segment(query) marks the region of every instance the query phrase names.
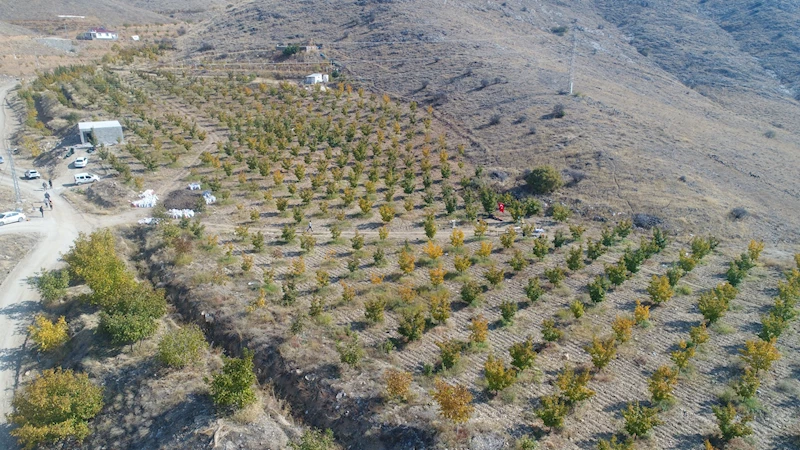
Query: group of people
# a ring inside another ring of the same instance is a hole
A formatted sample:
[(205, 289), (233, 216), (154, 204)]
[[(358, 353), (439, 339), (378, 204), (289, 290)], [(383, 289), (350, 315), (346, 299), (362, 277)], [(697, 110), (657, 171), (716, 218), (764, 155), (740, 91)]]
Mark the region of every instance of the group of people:
[(48, 182), (43, 182), (42, 184), (44, 191), (45, 189), (44, 200), (43, 205), (40, 206), (39, 210), (42, 217), (44, 217), (44, 206), (48, 206), (53, 211), (53, 202), (49, 192), (47, 192), (48, 186), (52, 190), (52, 180), (48, 180)]

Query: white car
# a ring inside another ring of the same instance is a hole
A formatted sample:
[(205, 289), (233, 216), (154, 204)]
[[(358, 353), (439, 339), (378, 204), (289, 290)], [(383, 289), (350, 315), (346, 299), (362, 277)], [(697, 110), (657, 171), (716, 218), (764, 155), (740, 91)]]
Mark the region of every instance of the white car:
[(99, 180), (99, 177), (96, 175), (88, 173), (79, 173), (74, 176), (74, 180), (76, 185), (87, 183), (92, 183)]
[(86, 157), (79, 157), (73, 163), (75, 168), (83, 168), (87, 166), (88, 162), (88, 158)]
[(26, 215), (23, 213), (15, 211), (10, 211), (8, 212), (0, 213), (0, 225), (4, 225), (17, 222), (22, 222), (26, 220)]
[(30, 169), (32, 170), (28, 170), (24, 173), (26, 179), (36, 179), (41, 177), (41, 176), (37, 170), (34, 170)]

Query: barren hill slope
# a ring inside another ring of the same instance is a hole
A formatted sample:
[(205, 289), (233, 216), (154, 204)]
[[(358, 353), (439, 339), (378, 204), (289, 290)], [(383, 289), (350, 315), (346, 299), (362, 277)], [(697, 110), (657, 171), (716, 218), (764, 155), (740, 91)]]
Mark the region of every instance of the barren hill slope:
[(216, 6), (223, 2), (216, 0), (165, 0), (161, 1), (145, 0), (92, 0), (88, 1), (66, 0), (35, 0), (28, 2), (4, 2), (0, 11), (0, 21), (56, 20), (58, 15), (79, 15), (96, 18), (102, 25), (117, 26), (126, 23), (134, 24), (171, 22), (175, 19), (197, 19), (206, 16)]
[[(769, 239), (798, 241), (798, 224), (794, 212), (800, 208), (800, 186), (797, 176), (800, 121), (797, 101), (792, 98), (790, 71), (758, 59), (745, 50), (749, 30), (737, 31), (721, 23), (733, 20), (724, 8), (733, 9), (732, 2), (677, 2), (575, 1), (571, 5), (558, 1), (413, 1), (277, 2), (258, 0), (231, 6), (185, 38), (187, 56), (194, 59), (241, 60), (256, 58), (274, 48), (275, 43), (312, 41), (323, 45), (323, 53), (337, 62), (352, 79), (403, 98), (430, 102), (453, 126), (453, 130), (474, 140), (472, 155), (476, 161), (514, 171), (545, 162), (588, 175), (567, 194), (584, 202), (574, 206), (627, 213), (656, 213), (676, 228), (697, 231), (712, 227), (733, 236), (755, 234)], [(746, 207), (753, 215), (742, 223), (727, 218), (733, 207)], [(551, 120), (548, 116), (557, 103), (565, 104), (566, 118)], [(558, 95), (568, 90), (573, 48), (575, 96)], [(214, 54), (196, 52), (205, 41), (215, 48)], [(554, 27), (568, 27), (563, 37), (553, 32)], [(791, 43), (789, 36), (776, 43)], [(772, 61), (781, 60), (775, 50)]]

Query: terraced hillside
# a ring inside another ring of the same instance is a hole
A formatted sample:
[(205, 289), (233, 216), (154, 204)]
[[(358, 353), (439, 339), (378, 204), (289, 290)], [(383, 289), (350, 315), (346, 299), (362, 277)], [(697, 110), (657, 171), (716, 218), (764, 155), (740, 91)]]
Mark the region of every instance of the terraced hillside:
[[(336, 6), (312, 3), (274, 3), (258, 1), (235, 5), (187, 35), (184, 43), (186, 57), (209, 64), (270, 60), (274, 46), (279, 42), (322, 43), (324, 56), (341, 66), (352, 80), (407, 101), (411, 99), (436, 106), (436, 113), (470, 144), (468, 154), (474, 163), (515, 171), (521, 161), (549, 163), (588, 175), (574, 187), (574, 197), (601, 210), (655, 213), (680, 230), (722, 229), (727, 236), (746, 236), (753, 233), (771, 240), (797, 239), (794, 213), (800, 192), (790, 167), (797, 167), (798, 103), (793, 99), (791, 66), (768, 62), (795, 55), (788, 30), (769, 47), (759, 46), (731, 26), (742, 21), (725, 12), (748, 2), (703, 3), (698, 7), (693, 2), (574, 2), (569, 5), (544, 1), (484, 2), (480, 1), (398, 2), (338, 2)], [(731, 222), (729, 212), (741, 206), (754, 214), (745, 222)], [(766, 30), (770, 25), (765, 5), (762, 14), (752, 15), (751, 26)], [(783, 15), (774, 14), (776, 25), (794, 22), (793, 7), (787, 6)], [(554, 105), (564, 104), (566, 115), (561, 119), (551, 119)], [(568, 90), (571, 66), (576, 96), (558, 95)], [(775, 58), (761, 57), (763, 51), (774, 52)]]
[[(168, 208), (197, 208), (200, 216), (125, 233), (143, 247), (136, 258), (153, 282), (168, 288), (173, 306), (188, 320), (201, 324), (210, 340), (236, 356), (245, 347), (255, 351), (256, 371), (261, 382), (271, 382), (297, 415), (315, 427), (332, 429), (341, 443), (359, 448), (406, 448), (424, 446), (498, 448), (504, 443), (533, 438), (552, 448), (591, 448), (615, 435), (624, 440), (622, 413), (635, 405), (656, 412), (660, 422), (650, 433), (652, 446), (674, 449), (701, 446), (706, 438), (719, 445), (714, 408), (730, 404), (755, 414), (750, 423), (754, 445), (782, 448), (791, 445), (796, 383), (787, 380), (796, 370), (796, 341), (779, 332), (797, 327), (791, 320), (800, 273), (782, 273), (794, 264), (786, 246), (763, 246), (758, 241), (707, 239), (632, 227), (630, 216), (595, 213), (592, 217), (572, 208), (571, 188), (539, 198), (495, 190), (487, 173), (467, 159), (468, 140), (448, 134), (450, 125), (435, 118), (435, 110), (343, 84), (308, 89), (261, 74), (194, 77), (180, 72), (147, 69), (145, 56), (170, 59), (162, 50), (146, 49), (109, 59), (109, 68), (73, 68), (35, 82), (27, 92), (66, 91), (81, 109), (101, 108), (123, 119), (130, 134), (126, 144), (100, 154), (123, 181), (139, 188), (157, 180)], [(755, 344), (775, 347), (782, 357), (770, 367), (761, 367), (759, 394), (734, 394), (749, 372), (740, 352)], [(431, 393), (448, 389), (441, 382), (464, 388), (469, 401), (467, 426), (456, 427), (442, 415)], [(184, 187), (196, 181), (219, 199), (207, 206), (198, 192)], [(484, 216), (495, 211), (497, 200), (509, 205), (505, 223)], [(563, 408), (564, 422), (553, 421), (549, 408)], [(387, 393), (388, 376), (406, 381)], [(165, 105), (159, 118), (147, 115), (156, 103)], [(769, 317), (787, 317), (779, 331)], [(525, 220), (516, 228), (508, 215)]]

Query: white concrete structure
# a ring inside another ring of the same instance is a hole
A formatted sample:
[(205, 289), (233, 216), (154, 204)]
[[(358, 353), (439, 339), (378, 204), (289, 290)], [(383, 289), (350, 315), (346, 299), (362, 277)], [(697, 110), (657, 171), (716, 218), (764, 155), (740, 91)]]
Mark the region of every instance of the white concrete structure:
[(84, 33), (84, 38), (91, 40), (118, 40), (118, 34), (116, 31), (108, 30), (102, 27), (97, 28), (91, 28), (88, 32)]
[(88, 122), (82, 122), (77, 125), (80, 138), (82, 144), (88, 144), (92, 142), (91, 135), (94, 134), (97, 144), (112, 145), (124, 142), (122, 127), (118, 121), (114, 120), (112, 121)]
[(318, 73), (314, 73), (306, 76), (304, 80), (304, 84), (310, 85), (329, 82), (329, 75), (325, 74)]

